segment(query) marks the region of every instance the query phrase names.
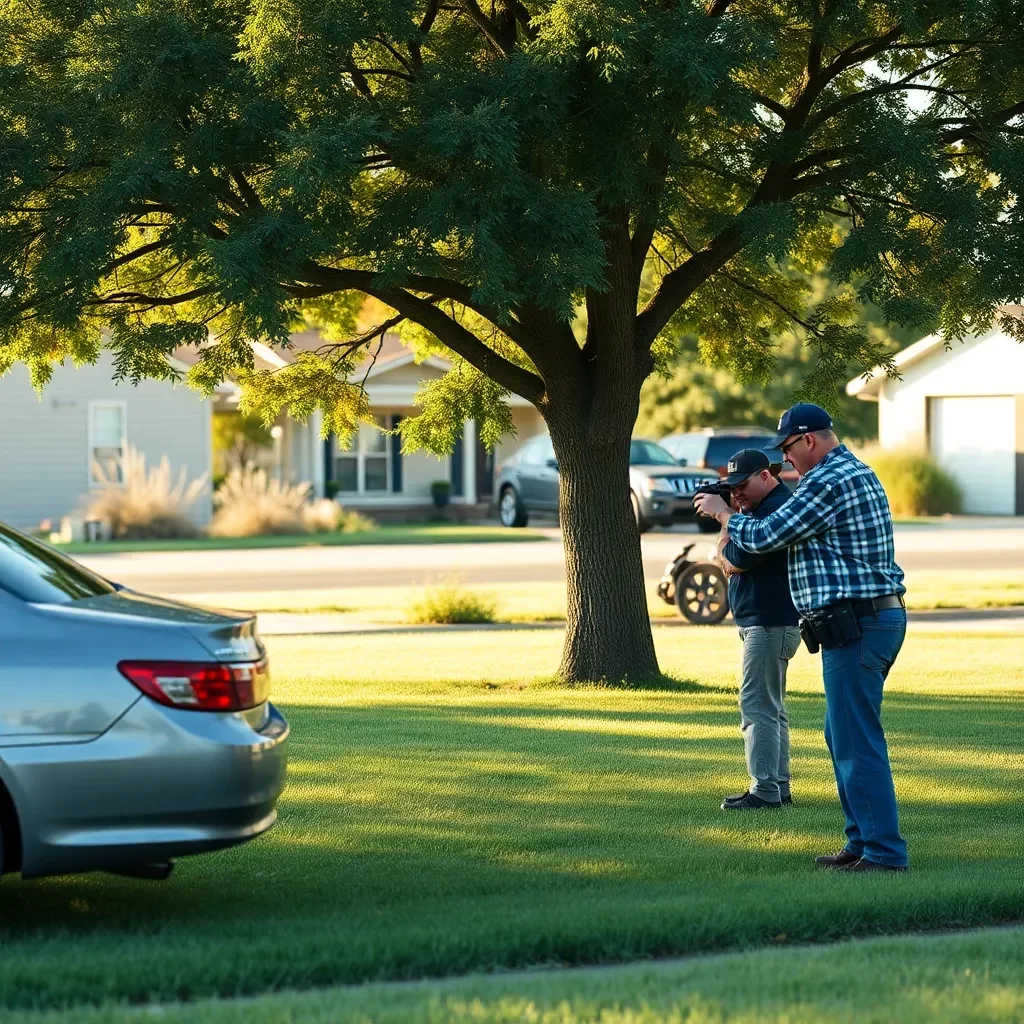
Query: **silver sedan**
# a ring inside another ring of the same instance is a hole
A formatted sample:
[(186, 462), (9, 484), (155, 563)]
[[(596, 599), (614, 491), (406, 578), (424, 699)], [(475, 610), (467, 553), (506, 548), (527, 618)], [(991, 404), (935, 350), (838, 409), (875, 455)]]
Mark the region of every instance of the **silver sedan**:
[(175, 857), (229, 847), (257, 836), (272, 826), (285, 778), (288, 724), (270, 702), (267, 658), (251, 614), (206, 610), (131, 592), (105, 580), (50, 547), (0, 523), (0, 872), (21, 872), (22, 878), (103, 869), (140, 877), (165, 878)]

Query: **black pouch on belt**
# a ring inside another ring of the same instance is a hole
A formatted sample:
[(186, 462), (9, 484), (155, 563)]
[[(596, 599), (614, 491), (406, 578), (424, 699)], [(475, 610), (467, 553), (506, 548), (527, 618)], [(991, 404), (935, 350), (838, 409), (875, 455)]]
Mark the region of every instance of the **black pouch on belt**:
[(862, 630), (856, 613), (850, 601), (843, 601), (822, 610), (815, 616), (816, 633), (822, 646), (832, 648), (844, 646), (861, 638)]
[(809, 653), (814, 654), (818, 653), (820, 649), (820, 645), (815, 632), (813, 622), (808, 618), (805, 617), (800, 619), (799, 626), (801, 637), (805, 644)]

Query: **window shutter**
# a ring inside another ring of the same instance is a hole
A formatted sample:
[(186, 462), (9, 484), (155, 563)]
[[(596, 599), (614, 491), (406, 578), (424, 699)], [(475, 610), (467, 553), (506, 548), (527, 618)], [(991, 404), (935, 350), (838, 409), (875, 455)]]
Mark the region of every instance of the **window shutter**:
[(464, 492), (463, 470), (464, 466), (463, 452), (464, 448), (464, 429), (457, 439), (450, 460), (450, 473), (451, 491), (454, 496), (462, 496)]
[[(390, 439), (391, 447), (391, 489), (393, 493), (401, 493), (403, 488), (401, 439), (400, 435), (392, 435)], [(400, 424), (403, 418), (399, 413), (391, 416), (391, 429), (396, 429)]]
[(334, 466), (334, 434), (331, 432), (323, 442), (324, 474), (325, 487), (329, 484), (333, 483), (335, 477)]

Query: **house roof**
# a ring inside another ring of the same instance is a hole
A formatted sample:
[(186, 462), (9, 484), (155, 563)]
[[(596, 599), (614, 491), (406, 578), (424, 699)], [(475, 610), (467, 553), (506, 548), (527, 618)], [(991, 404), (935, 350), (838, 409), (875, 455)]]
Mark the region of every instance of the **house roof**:
[[(897, 370), (903, 369), (930, 355), (938, 349), (945, 346), (947, 340), (940, 331), (912, 344), (895, 355), (894, 364)], [(863, 375), (849, 381), (846, 386), (846, 394), (866, 401), (878, 401), (882, 386), (888, 378), (886, 371), (883, 367), (879, 366), (872, 369), (869, 375)], [(1019, 318), (1024, 318), (1024, 307), (1013, 305), (1000, 306), (1000, 312), (1005, 312)]]
[[(353, 372), (353, 379), (371, 378), (416, 361), (416, 354), (403, 343), (399, 335), (393, 332), (386, 332), (381, 340), (370, 345), (365, 355)], [(290, 336), (288, 348), (276, 348), (257, 342), (250, 343), (254, 354), (254, 362), (257, 368), (270, 370), (279, 369), (293, 362), (299, 352), (315, 352), (330, 345), (317, 330), (309, 330), (296, 333)], [(171, 358), (172, 365), (185, 371), (195, 365), (199, 358), (199, 349), (194, 347), (176, 349)], [(432, 355), (422, 360), (422, 364), (446, 371), (450, 368), (450, 363), (441, 357)], [(230, 388), (237, 389), (232, 383)]]

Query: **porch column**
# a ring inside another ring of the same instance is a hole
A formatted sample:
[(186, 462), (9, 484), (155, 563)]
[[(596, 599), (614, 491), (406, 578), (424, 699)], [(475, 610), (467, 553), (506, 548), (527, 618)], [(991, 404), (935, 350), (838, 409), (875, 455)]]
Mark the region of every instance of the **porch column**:
[(466, 422), (464, 427), (463, 464), (464, 502), (469, 505), (475, 505), (478, 499), (476, 477), (476, 452), (477, 444), (475, 420), (471, 419)]

